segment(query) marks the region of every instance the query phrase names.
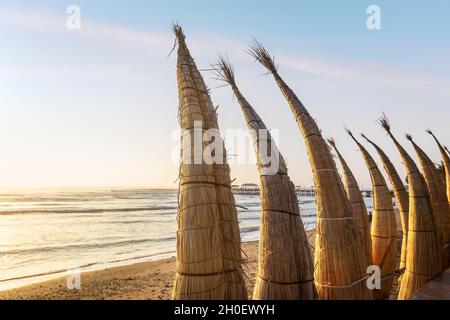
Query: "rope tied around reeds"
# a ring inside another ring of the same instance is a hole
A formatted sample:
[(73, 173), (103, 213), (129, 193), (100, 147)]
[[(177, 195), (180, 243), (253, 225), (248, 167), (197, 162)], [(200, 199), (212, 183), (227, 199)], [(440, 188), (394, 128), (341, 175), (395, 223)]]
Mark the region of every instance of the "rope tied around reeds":
[[(181, 183), (182, 186), (187, 185), (196, 185), (205, 184), (210, 185), (215, 187), (218, 186), (226, 188), (231, 189), (231, 186), (229, 186), (226, 184), (210, 181), (187, 181), (189, 182), (185, 182)], [(190, 186), (190, 188), (195, 188), (195, 186)], [(188, 176), (191, 177), (193, 176)], [(201, 187), (203, 186), (198, 186)]]
[[(195, 158), (184, 159), (189, 156), (182, 148), (180, 156), (183, 160), (180, 166), (179, 178), (178, 205), (179, 209), (177, 215), (178, 226), (177, 239), (177, 274), (174, 286), (173, 297), (185, 299), (247, 299), (247, 292), (243, 280), (242, 261), (237, 213), (237, 209), (231, 191), (229, 172), (225, 152), (223, 164), (216, 164), (210, 165), (203, 162), (199, 165), (185, 162)], [(204, 130), (213, 129), (218, 129), (217, 118), (217, 112), (212, 103), (209, 89), (206, 85), (190, 54), (185, 42), (185, 36), (180, 26), (174, 24), (173, 29), (175, 36), (173, 51), (178, 45), (177, 76), (178, 80), (179, 102), (178, 116), (181, 129), (186, 130), (195, 129), (195, 121), (201, 121)]]
[(362, 278), (348, 285), (335, 285), (325, 284), (321, 284), (316, 281), (316, 285), (318, 285), (322, 287), (327, 288), (343, 289), (350, 288), (366, 280), (371, 276), (369, 275), (367, 275)]
[(328, 138), (327, 141), (331, 148), (334, 149), (343, 172), (345, 189), (352, 208), (352, 212), (359, 235), (363, 245), (366, 258), (367, 261), (371, 261), (371, 250), (370, 225), (366, 206), (356, 179), (352, 171), (343, 156), (340, 152), (333, 138)]
[[(227, 282), (225, 281), (221, 282), (215, 287), (205, 290), (199, 291), (190, 291), (190, 293), (189, 294), (193, 296), (203, 294), (209, 293), (219, 289)], [(172, 297), (183, 297), (183, 300), (185, 300), (186, 294), (184, 293), (172, 292)]]
[(442, 268), (443, 270), (447, 269), (450, 258), (449, 253), (445, 245), (449, 239), (450, 208), (446, 191), (446, 186), (440, 180), (435, 164), (425, 152), (415, 142), (410, 134), (407, 134), (406, 137), (412, 144), (420, 161), (424, 178), (428, 187), (428, 189), (433, 208), (433, 212), (435, 216), (436, 228), (440, 238), (440, 242), (442, 253)]
[(337, 169), (323, 168), (321, 169), (312, 169), (312, 171), (317, 173), (324, 172), (329, 172), (338, 173)]
[(393, 206), (390, 192), (385, 179), (377, 164), (371, 155), (353, 134), (349, 128), (344, 129), (359, 148), (367, 168), (370, 174), (374, 196), (374, 209), (373, 216), (377, 218), (373, 220), (371, 228), (372, 248), (372, 263), (380, 266), (387, 274), (385, 283), (382, 284), (381, 291), (375, 295), (382, 300), (388, 297), (392, 286), (392, 281), (390, 281), (394, 276), (397, 260), (397, 229)]
[(290, 282), (279, 282), (268, 279), (266, 279), (258, 274), (257, 273), (257, 277), (260, 279), (269, 283), (281, 285), (295, 285), (304, 284), (312, 282), (314, 282), (314, 278), (300, 281)]
[[(440, 243), (437, 232), (435, 220), (426, 182), (414, 161), (396, 139), (391, 132), (391, 128), (388, 119), (384, 113), (379, 122), (382, 127), (388, 134), (402, 157), (403, 163), (408, 174), (408, 179), (410, 191), (409, 197), (410, 209), (409, 213), (407, 252), (406, 269), (403, 275), (398, 296), (400, 300), (408, 299), (417, 291), (424, 286), (429, 280), (437, 275), (441, 269), (441, 260)], [(412, 193), (418, 193), (419, 197)]]
[[(319, 218), (323, 216), (329, 218), (332, 223), (328, 226), (319, 219), (316, 242), (321, 244), (315, 249), (315, 264), (314, 269), (318, 278), (326, 277), (327, 281), (332, 281), (327, 285), (340, 284), (340, 279), (352, 279), (353, 273), (362, 274), (366, 271), (364, 266), (366, 258), (350, 249), (347, 244), (341, 245), (340, 241), (347, 239), (358, 253), (363, 250), (361, 242), (357, 240), (356, 227), (352, 220), (345, 218), (352, 216), (352, 210), (330, 151), (315, 120), (310, 115), (308, 111), (294, 92), (284, 81), (278, 73), (275, 60), (260, 43), (254, 40), (248, 52), (257, 61), (263, 65), (274, 78), (293, 114), (308, 148), (308, 154), (318, 195), (316, 203)], [(341, 299), (347, 297), (355, 299), (370, 299), (371, 293), (367, 290), (354, 289), (338, 292), (326, 289), (322, 289), (317, 291), (321, 299)], [(336, 259), (342, 259), (338, 264), (323, 258), (329, 255), (334, 255), (335, 245), (334, 241), (320, 233), (323, 231), (335, 236), (338, 243), (338, 251)]]
[(409, 220), (409, 198), (404, 184), (392, 162), (391, 162), (389, 158), (379, 146), (370, 139), (363, 133), (361, 133), (361, 137), (363, 138), (370, 144), (375, 148), (383, 164), (385, 170), (388, 175), (391, 182), (398, 205), (400, 213), (401, 222), (402, 230), (402, 235), (400, 263), (400, 269), (395, 271), (395, 274), (398, 278), (399, 282), (401, 282), (401, 277), (403, 274), (405, 269), (407, 258), (407, 248)]
[(350, 217), (337, 217), (333, 218), (323, 217), (319, 217), (315, 218), (318, 220), (329, 221), (335, 221), (348, 220), (352, 220), (355, 218), (352, 216), (348, 216)]
[[(294, 186), (287, 173), (287, 168), (282, 156), (278, 152), (279, 162), (276, 174), (269, 174), (263, 169), (268, 166), (261, 159), (260, 148), (261, 136), (252, 134), (251, 137), (256, 155), (261, 189), (260, 195), (261, 199), (260, 242), (258, 258), (258, 265), (253, 297), (257, 299), (314, 299), (316, 291), (312, 280), (313, 272), (313, 265), (304, 229), (300, 227), (301, 221)], [(212, 66), (217, 80), (222, 81), (229, 85), (242, 110), (247, 127), (252, 133), (267, 129), (263, 121), (240, 91), (236, 84), (233, 67), (226, 56), (219, 54), (218, 62)], [(266, 138), (272, 154), (277, 148), (269, 132)], [(282, 286), (297, 285), (308, 282), (312, 285), (295, 288)], [(276, 265), (283, 265), (280, 270)]]
[(264, 208), (266, 209), (262, 209), (261, 212), (266, 212), (275, 213), (273, 212), (284, 214), (291, 216), (299, 216), (299, 213), (287, 211), (285, 210), (281, 210), (278, 208), (274, 209), (268, 208)]

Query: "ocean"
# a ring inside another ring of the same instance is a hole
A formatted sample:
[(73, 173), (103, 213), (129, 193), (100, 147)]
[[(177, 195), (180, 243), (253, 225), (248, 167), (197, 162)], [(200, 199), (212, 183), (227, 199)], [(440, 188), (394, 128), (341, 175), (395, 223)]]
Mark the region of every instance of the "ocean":
[[(0, 194), (0, 291), (63, 276), (71, 269), (78, 268), (83, 272), (103, 269), (174, 256), (176, 248), (176, 236), (177, 192), (172, 190), (146, 190), (142, 189), (110, 190), (101, 189), (85, 191), (29, 192), (23, 193), (17, 192)], [(237, 205), (245, 208), (238, 208), (242, 241), (259, 240), (259, 196), (235, 195)], [(302, 218), (306, 229), (314, 229), (316, 219), (315, 200), (312, 196), (299, 199)], [(372, 209), (372, 198), (365, 198), (369, 209)]]

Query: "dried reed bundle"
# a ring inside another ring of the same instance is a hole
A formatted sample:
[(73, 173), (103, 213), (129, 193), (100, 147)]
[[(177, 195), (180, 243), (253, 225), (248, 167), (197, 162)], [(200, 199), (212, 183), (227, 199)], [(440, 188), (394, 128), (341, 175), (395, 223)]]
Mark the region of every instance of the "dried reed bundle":
[(391, 194), (384, 177), (378, 167), (378, 166), (372, 157), (362, 144), (355, 138), (351, 131), (347, 129), (346, 131), (359, 147), (371, 177), (373, 189), (373, 201), (374, 209), (371, 227), (372, 247), (372, 264), (380, 266), (381, 272), (381, 290), (374, 290), (375, 298), (383, 300), (389, 298), (397, 265), (397, 228)]
[(251, 46), (249, 53), (267, 69), (274, 77), (289, 105), (303, 134), (307, 148), (313, 173), (316, 190), (317, 220), (315, 254), (315, 281), (318, 292), (319, 299), (372, 299), (372, 294), (366, 285), (366, 271), (367, 262), (362, 242), (358, 240), (358, 232), (353, 217), (352, 209), (330, 151), (316, 123), (298, 98), (277, 73), (274, 60), (260, 43), (255, 41)]
[[(181, 157), (178, 223), (177, 244), (177, 272), (172, 295), (173, 299), (190, 300), (221, 299), (247, 299), (247, 293), (244, 283), (240, 245), (240, 235), (234, 198), (231, 192), (229, 172), (225, 153), (223, 164), (207, 164), (202, 160), (202, 164), (195, 164), (194, 155), (189, 152), (195, 148), (195, 142), (191, 141), (186, 142), (186, 137), (193, 134), (194, 122), (201, 121), (203, 130), (218, 129), (217, 116), (212, 104), (205, 84), (190, 54), (185, 42), (185, 36), (181, 28), (175, 24), (173, 29), (178, 47), (177, 73), (179, 96), (179, 117), (180, 125), (183, 131)], [(200, 141), (202, 150), (209, 143)]]
[(334, 149), (338, 157), (340, 165), (342, 169), (344, 179), (344, 184), (348, 198), (351, 204), (354, 218), (360, 235), (360, 239), (362, 240), (365, 251), (367, 263), (370, 264), (372, 259), (371, 246), (370, 224), (366, 206), (361, 192), (357, 182), (350, 168), (337, 147), (334, 139), (330, 137), (327, 141)]
[(422, 173), (425, 179), (428, 189), (432, 205), (434, 218), (438, 232), (441, 248), (442, 270), (446, 270), (449, 265), (449, 248), (448, 250), (449, 236), (448, 231), (450, 228), (450, 209), (445, 189), (440, 178), (435, 165), (425, 152), (415, 143), (411, 135), (407, 134), (407, 139), (412, 143), (417, 155), (422, 169)]
[(409, 189), (409, 206), (410, 212), (408, 222), (408, 240), (406, 269), (401, 282), (398, 299), (402, 300), (409, 299), (415, 292), (419, 290), (439, 273), (441, 268), (441, 258), (439, 245), (439, 241), (432, 212), (432, 208), (425, 180), (413, 160), (392, 134), (390, 125), (387, 118), (384, 115), (379, 124), (384, 128), (396, 146), (401, 156), (408, 175)]
[[(316, 291), (313, 278), (314, 274), (313, 260), (300, 214), (295, 188), (288, 175), (286, 165), (263, 121), (241, 93), (236, 84), (233, 69), (229, 61), (220, 55), (219, 60), (214, 68), (219, 79), (224, 81), (230, 85), (240, 105), (254, 144), (260, 180), (261, 215), (258, 269), (253, 297), (256, 300), (311, 300), (316, 298)], [(265, 155), (271, 155), (273, 161), (269, 164)]]
[(446, 191), (447, 195), (448, 203), (450, 203), (450, 157), (446, 150), (447, 150), (439, 141), (436, 137), (431, 130), (427, 130), (427, 134), (428, 133), (433, 137), (439, 148), (444, 165), (446, 176)]
[[(374, 146), (383, 164), (384, 168), (388, 175), (392, 186), (393, 186), (394, 192), (398, 205), (400, 213), (400, 217), (402, 226), (402, 243), (400, 263), (400, 272), (404, 272), (406, 266), (407, 248), (408, 223), (409, 209), (409, 201), (408, 194), (406, 190), (405, 186), (396, 169), (389, 158), (385, 153), (379, 146), (362, 134), (362, 137), (368, 141), (372, 146)], [(401, 275), (399, 278), (399, 282), (401, 282)]]

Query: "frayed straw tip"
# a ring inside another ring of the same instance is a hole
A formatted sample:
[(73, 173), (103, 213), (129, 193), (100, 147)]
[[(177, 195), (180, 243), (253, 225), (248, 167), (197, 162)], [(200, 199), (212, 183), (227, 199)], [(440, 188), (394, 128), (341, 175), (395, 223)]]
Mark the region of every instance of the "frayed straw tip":
[(334, 138), (331, 137), (327, 139), (327, 142), (333, 147), (335, 147), (336, 146)]
[(213, 67), (216, 72), (219, 79), (220, 80), (224, 81), (230, 84), (234, 84), (235, 82), (234, 73), (234, 69), (231, 63), (227, 57), (219, 53), (217, 62), (215, 66)]
[(390, 132), (391, 128), (389, 121), (385, 114), (383, 113), (382, 117), (380, 118), (378, 122), (379, 122), (379, 123), (382, 127), (383, 128), (388, 132)]
[(176, 37), (179, 41), (185, 39), (185, 35), (181, 26), (176, 23), (173, 23), (172, 26), (172, 30)]
[(349, 128), (345, 127), (345, 130), (350, 137), (354, 138), (353, 134)]
[(275, 65), (275, 60), (264, 47), (262, 44), (255, 39), (253, 39), (252, 43), (249, 45), (248, 54), (258, 61), (267, 69), (271, 72), (273, 73), (277, 72), (277, 69)]

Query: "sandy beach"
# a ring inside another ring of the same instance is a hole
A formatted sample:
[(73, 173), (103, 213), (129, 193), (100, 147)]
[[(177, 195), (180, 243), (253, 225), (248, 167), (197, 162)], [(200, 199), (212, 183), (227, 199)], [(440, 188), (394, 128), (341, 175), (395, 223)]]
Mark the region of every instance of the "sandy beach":
[[(66, 277), (39, 283), (15, 289), (0, 292), (0, 300), (20, 300), (24, 299), (31, 300), (119, 300), (123, 299), (132, 300), (165, 300), (170, 299), (175, 273), (175, 257), (161, 260), (146, 262), (103, 270), (83, 273), (81, 277), (81, 290), (68, 290)], [(243, 243), (242, 248), (245, 254), (246, 264), (245, 263), (246, 282), (250, 299), (253, 289), (257, 263), (258, 241)], [(313, 232), (309, 230), (308, 235), (311, 245), (314, 239)]]
[[(65, 277), (11, 290), (0, 292), (0, 299), (21, 299), (44, 300), (72, 300), (114, 300), (118, 299), (137, 300), (165, 300), (170, 299), (175, 273), (175, 257), (161, 260), (141, 263), (98, 271), (88, 272), (81, 275), (81, 290), (69, 290), (66, 284), (67, 280)], [(243, 243), (243, 249), (247, 257), (246, 271), (248, 288), (253, 288), (254, 276), (256, 269), (257, 247), (257, 242)]]
[[(175, 273), (175, 257), (166, 259), (140, 263), (103, 270), (83, 273), (81, 277), (81, 290), (68, 290), (66, 277), (39, 283), (15, 289), (0, 292), (0, 300), (83, 300), (165, 300), (170, 299)], [(243, 243), (242, 247), (246, 261), (245, 265), (246, 283), (250, 299), (252, 294), (257, 266), (258, 241)], [(314, 231), (307, 231), (310, 245), (314, 247)], [(399, 232), (399, 246), (401, 241), (401, 227), (397, 210), (397, 225)], [(393, 291), (395, 297), (395, 283)]]

